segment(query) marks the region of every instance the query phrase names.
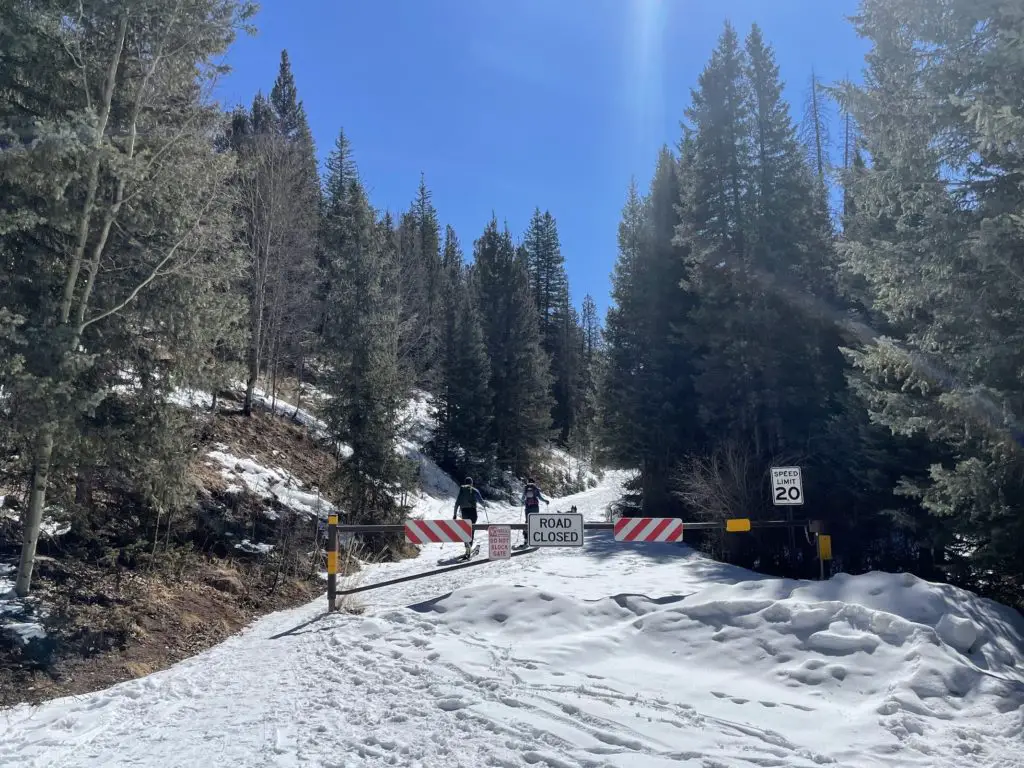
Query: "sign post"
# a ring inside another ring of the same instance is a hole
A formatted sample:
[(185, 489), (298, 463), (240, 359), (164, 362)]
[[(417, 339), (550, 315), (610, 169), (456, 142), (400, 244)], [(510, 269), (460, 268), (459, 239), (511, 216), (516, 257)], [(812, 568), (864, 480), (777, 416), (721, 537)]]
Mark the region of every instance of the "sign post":
[(492, 560), (506, 559), (510, 559), (511, 555), (511, 528), (507, 525), (491, 525), (488, 530), (488, 558)]
[[(787, 507), (787, 518), (788, 522), (793, 522), (793, 505), (803, 505), (802, 476), (800, 467), (771, 467), (771, 483), (773, 504), (777, 506), (783, 505)], [(790, 527), (789, 532), (790, 558), (795, 558), (796, 541), (794, 528)]]
[(817, 533), (818, 552), (820, 569), (820, 580), (824, 580), (824, 562), (827, 560), (831, 561), (832, 557), (831, 536), (827, 534)]
[(336, 602), (337, 594), (338, 548), (338, 514), (329, 514), (328, 519), (327, 568), (327, 575), (328, 607), (329, 612), (334, 612), (337, 608)]
[(583, 515), (578, 513), (532, 513), (527, 516), (527, 544), (532, 547), (584, 547), (584, 524)]

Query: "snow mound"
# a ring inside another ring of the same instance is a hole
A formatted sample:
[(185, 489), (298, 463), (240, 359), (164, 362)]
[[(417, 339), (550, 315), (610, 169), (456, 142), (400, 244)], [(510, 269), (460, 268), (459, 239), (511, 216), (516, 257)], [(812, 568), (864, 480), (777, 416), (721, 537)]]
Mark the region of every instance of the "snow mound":
[[(937, 754), (930, 737), (956, 726), (961, 754), (978, 754), (984, 743), (998, 755), (999, 745), (1018, 739), (1024, 716), (1024, 620), (1014, 610), (950, 586), (927, 582), (910, 575), (874, 573), (857, 576), (840, 575), (825, 583), (770, 579), (713, 585), (687, 596), (650, 597), (623, 595), (586, 602), (535, 588), (498, 585), (469, 588), (411, 607), (457, 633), (485, 637), (495, 644), (512, 644), (518, 652), (562, 670), (582, 665), (626, 665), (645, 690), (671, 667), (685, 669), (683, 684), (707, 688), (716, 698), (741, 704), (755, 698), (766, 708), (782, 705), (802, 711), (815, 711), (825, 701), (842, 708), (842, 726), (856, 742), (856, 733), (881, 726), (904, 746), (928, 756)], [(706, 682), (704, 669), (717, 671)], [(731, 690), (720, 681), (730, 679)]]

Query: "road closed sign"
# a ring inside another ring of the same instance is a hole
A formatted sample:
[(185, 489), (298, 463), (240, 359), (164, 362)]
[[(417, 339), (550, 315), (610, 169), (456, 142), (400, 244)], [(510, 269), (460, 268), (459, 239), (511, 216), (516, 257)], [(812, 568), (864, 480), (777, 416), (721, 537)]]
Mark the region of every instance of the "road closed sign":
[(536, 513), (527, 515), (527, 542), (530, 547), (582, 547), (584, 543), (584, 522), (582, 514), (564, 513), (545, 514)]
[(802, 505), (804, 501), (802, 487), (802, 475), (799, 467), (772, 467), (771, 472), (772, 496), (774, 505)]
[(491, 525), (488, 529), (488, 557), (493, 560), (500, 559), (510, 559), (511, 553), (511, 528), (507, 525)]

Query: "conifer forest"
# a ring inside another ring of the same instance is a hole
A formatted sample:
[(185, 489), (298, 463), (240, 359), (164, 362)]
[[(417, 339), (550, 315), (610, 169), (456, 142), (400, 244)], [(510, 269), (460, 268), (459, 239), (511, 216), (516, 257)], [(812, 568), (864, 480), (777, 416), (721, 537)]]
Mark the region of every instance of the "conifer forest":
[[(301, 82), (283, 50), (276, 78), (244, 105), (219, 104), (210, 94), (224, 52), (257, 21), (244, 0), (0, 1), (0, 494), (0, 553), (16, 566), (15, 592), (31, 597), (40, 578), (57, 579), (54, 561), (73, 556), (108, 575), (167, 568), (179, 575), (225, 553), (222, 531), (197, 487), (199, 447), (211, 441), (211, 413), (243, 430), (278, 400), (318, 412), (329, 457), (318, 465), (319, 490), (352, 523), (402, 522), (418, 478), (406, 445), (409, 401), (425, 403), (436, 426), (422, 451), (457, 482), (470, 475), (486, 498), (518, 499), (522, 481), (533, 475), (548, 489), (581, 490), (586, 471), (635, 470), (619, 512), (692, 520), (779, 517), (768, 490), (769, 466), (802, 467), (807, 516), (824, 520), (833, 536), (837, 572), (908, 571), (1021, 606), (1024, 582), (1024, 12), (1018, 0), (863, 0), (851, 23), (870, 47), (858, 78), (827, 83), (812, 72), (782, 72), (763, 30), (726, 24), (699, 77), (672, 105), (679, 134), (622, 184), (623, 196), (608, 310), (570, 286), (558, 219), (540, 188), (526, 229), (512, 231), (500, 209), (473, 231), (455, 231), (433, 201), (430, 168), (410, 168), (406, 209), (380, 209), (360, 168), (360, 148), (339, 124), (326, 148), (313, 139)], [(686, 539), (719, 559), (779, 576), (816, 577), (818, 566), (802, 532), (772, 529), (732, 538), (710, 535)], [(300, 531), (281, 517), (275, 534), (292, 560), (260, 566), (264, 586), (310, 569)], [(804, 103), (786, 102), (784, 82), (804, 84)], [(379, 536), (366, 545), (401, 557), (400, 544)], [(574, 469), (556, 478), (549, 470), (553, 450)], [(202, 404), (181, 407), (180, 392), (208, 392)], [(70, 530), (57, 541), (45, 533), (54, 522)]]

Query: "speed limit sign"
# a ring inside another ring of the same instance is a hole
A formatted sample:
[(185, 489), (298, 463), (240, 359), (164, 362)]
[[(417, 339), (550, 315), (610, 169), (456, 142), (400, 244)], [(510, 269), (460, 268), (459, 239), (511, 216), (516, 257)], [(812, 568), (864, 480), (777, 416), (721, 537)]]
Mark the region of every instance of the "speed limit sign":
[(771, 472), (772, 496), (774, 505), (802, 505), (804, 502), (802, 488), (802, 479), (800, 467), (772, 467)]

